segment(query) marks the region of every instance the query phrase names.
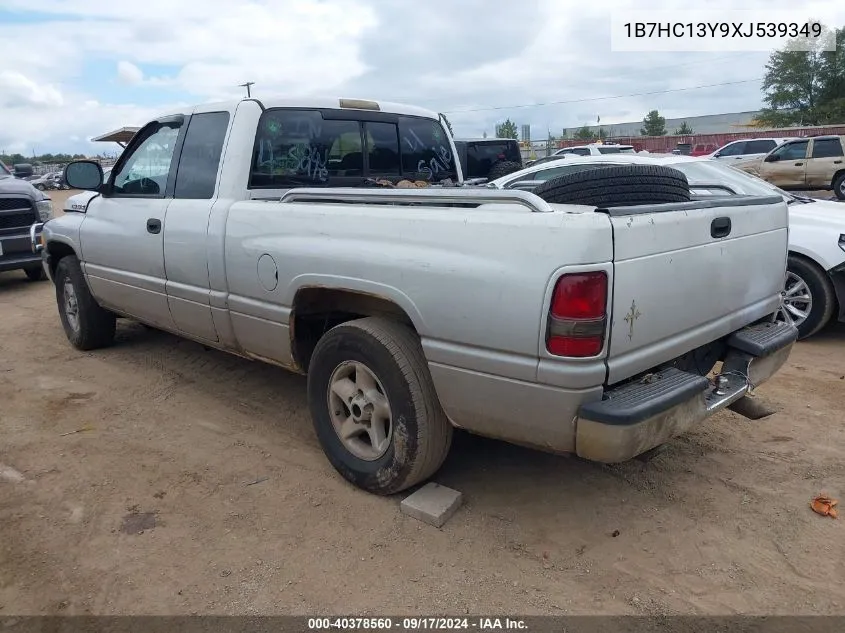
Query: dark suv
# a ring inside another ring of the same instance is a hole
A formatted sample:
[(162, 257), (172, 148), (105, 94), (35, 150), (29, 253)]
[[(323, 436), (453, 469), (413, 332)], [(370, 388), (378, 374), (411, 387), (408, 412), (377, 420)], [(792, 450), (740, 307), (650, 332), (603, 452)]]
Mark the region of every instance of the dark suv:
[(466, 139), (455, 142), (463, 172), (464, 179), (482, 179), (493, 180), (523, 168), (523, 162), (518, 141), (513, 139), (499, 138), (489, 138), (485, 139)]
[(52, 216), (52, 206), (50, 198), (36, 189), (28, 182), (14, 177), (9, 169), (0, 162), (0, 272), (23, 269), (30, 280), (37, 281), (46, 278), (41, 261), (41, 255), (32, 253), (30, 230), (34, 224), (48, 221)]

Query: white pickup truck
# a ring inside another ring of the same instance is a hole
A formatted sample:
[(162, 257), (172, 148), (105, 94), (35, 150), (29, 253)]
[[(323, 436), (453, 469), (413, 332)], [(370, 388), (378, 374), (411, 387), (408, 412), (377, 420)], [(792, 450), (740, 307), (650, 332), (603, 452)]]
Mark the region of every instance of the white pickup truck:
[[(346, 479), (371, 492), (389, 494), (419, 483), (436, 472), (448, 453), (453, 428), (604, 462), (621, 462), (654, 448), (737, 400), (779, 370), (798, 335), (793, 325), (773, 322), (780, 305), (787, 255), (787, 207), (780, 196), (691, 201), (686, 177), (670, 167), (625, 166), (606, 170), (601, 181), (588, 174), (550, 181), (534, 193), (464, 187), (453, 141), (436, 114), (408, 106), (367, 101), (271, 102), (248, 99), (193, 108), (152, 121), (137, 133), (104, 183), (99, 164), (85, 160), (70, 164), (64, 173), (70, 186), (97, 192), (82, 206), (32, 229), (33, 245), (55, 285), (60, 320), (71, 344), (84, 351), (112, 343), (117, 317), (128, 317), (217, 348), (307, 374), (309, 403), (316, 433), (330, 462)], [(423, 188), (378, 188), (369, 179), (447, 184)]]

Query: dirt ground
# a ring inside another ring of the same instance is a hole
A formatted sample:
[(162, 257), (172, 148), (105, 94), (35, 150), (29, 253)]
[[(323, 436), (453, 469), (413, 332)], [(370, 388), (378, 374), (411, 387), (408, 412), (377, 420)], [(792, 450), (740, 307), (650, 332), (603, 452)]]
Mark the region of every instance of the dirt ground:
[(354, 489), (333, 471), (316, 443), (306, 405), (304, 379), (276, 368), (241, 360), (122, 320), (115, 347), (90, 353), (73, 351), (60, 328), (51, 283), (29, 283), (21, 272), (0, 275), (0, 614), (504, 614), (845, 614), (845, 522), (813, 514), (808, 501), (822, 491), (840, 499), (844, 491), (845, 328), (836, 326), (797, 346), (786, 369), (757, 391), (779, 412), (759, 422), (723, 412), (649, 461), (606, 467), (461, 434), (436, 481), (463, 491), (467, 503), (441, 530), (401, 515), (398, 497), (379, 498)]

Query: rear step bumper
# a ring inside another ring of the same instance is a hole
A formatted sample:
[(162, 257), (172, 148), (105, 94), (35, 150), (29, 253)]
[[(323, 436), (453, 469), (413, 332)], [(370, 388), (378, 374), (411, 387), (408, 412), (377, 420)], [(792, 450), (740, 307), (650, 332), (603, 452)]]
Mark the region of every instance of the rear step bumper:
[(777, 372), (787, 359), (798, 336), (797, 328), (787, 323), (762, 323), (738, 330), (727, 339), (729, 350), (715, 384), (704, 377), (672, 368), (658, 370), (637, 380), (606, 391), (602, 400), (580, 406), (576, 429), (575, 452), (583, 458), (604, 463), (616, 463), (626, 461), (662, 444), (674, 436), (682, 434), (704, 419), (735, 402)]

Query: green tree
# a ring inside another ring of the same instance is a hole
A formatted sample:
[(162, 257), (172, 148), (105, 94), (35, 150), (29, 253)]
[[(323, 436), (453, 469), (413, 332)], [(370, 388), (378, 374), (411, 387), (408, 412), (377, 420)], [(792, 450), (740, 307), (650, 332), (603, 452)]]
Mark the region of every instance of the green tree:
[(644, 127), (640, 131), (641, 135), (646, 136), (662, 136), (668, 134), (665, 125), (665, 117), (661, 116), (657, 110), (651, 110), (643, 120)]
[(596, 137), (595, 133), (587, 126), (583, 126), (574, 133), (574, 138), (580, 140), (594, 140)]
[(675, 129), (674, 134), (677, 135), (691, 135), (694, 133), (692, 128), (688, 125), (685, 120), (681, 125), (681, 126)]
[(441, 113), (440, 115), (445, 123), (450, 135), (454, 137), (454, 134), (453, 129), (449, 120), (446, 116), (446, 115)]
[(508, 118), (504, 123), (495, 126), (496, 137), (501, 138), (518, 139), (518, 134), (517, 125)]
[(766, 64), (762, 87), (764, 93), (763, 100), (766, 105), (757, 119), (763, 125), (778, 127), (794, 125), (820, 125), (843, 122), (845, 91), (845, 52), (842, 48), (845, 44), (845, 28), (829, 32), (829, 37), (835, 37), (837, 49), (833, 51), (824, 51), (824, 38), (817, 39), (810, 50), (797, 50), (796, 40), (788, 42), (784, 49), (773, 52)]

